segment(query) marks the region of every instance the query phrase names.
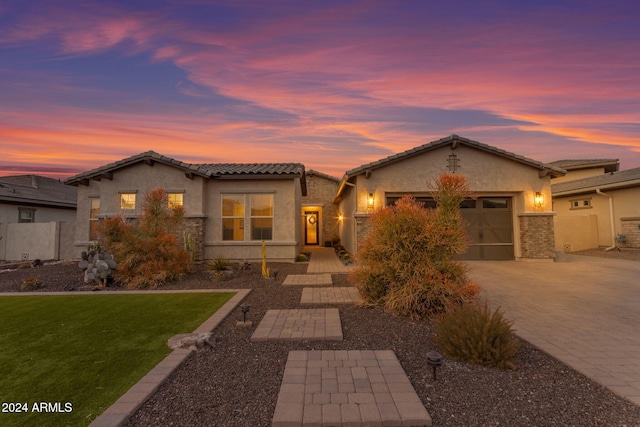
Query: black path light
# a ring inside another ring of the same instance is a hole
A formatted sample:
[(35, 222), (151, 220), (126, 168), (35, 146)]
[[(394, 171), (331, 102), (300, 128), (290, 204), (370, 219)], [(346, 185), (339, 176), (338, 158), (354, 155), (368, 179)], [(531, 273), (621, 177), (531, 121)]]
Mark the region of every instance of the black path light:
[(244, 304), (240, 307), (243, 314), (243, 323), (246, 323), (246, 315), (250, 308), (250, 305), (246, 304)]
[(430, 367), (432, 367), (433, 371), (433, 379), (435, 382), (436, 378), (436, 369), (441, 366), (443, 361), (443, 357), (437, 352), (436, 351), (432, 351), (427, 353), (427, 362)]

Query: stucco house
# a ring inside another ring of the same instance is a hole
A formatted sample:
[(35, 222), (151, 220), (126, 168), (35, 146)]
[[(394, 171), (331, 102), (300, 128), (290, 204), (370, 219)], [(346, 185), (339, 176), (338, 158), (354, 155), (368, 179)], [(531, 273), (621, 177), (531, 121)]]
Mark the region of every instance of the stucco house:
[(77, 189), (64, 184), (58, 180), (38, 175), (20, 175), (0, 177), (0, 223), (40, 223), (56, 221), (67, 222), (74, 222), (76, 215)]
[(77, 188), (63, 184), (59, 180), (37, 175), (0, 176), (0, 260), (13, 261), (64, 259), (73, 256), (68, 249), (76, 220)]
[(308, 246), (323, 245), (325, 246), (331, 242), (339, 238), (338, 229), (338, 221), (337, 206), (332, 202), (339, 187), (340, 179), (311, 169), (306, 172), (306, 180), (307, 194), (302, 197), (302, 232), (304, 245)]
[(613, 248), (617, 246), (640, 248), (640, 168), (619, 171), (618, 159), (584, 159), (582, 160), (563, 160), (551, 163), (568, 171), (566, 178), (552, 180), (553, 209), (558, 214), (555, 218), (556, 240), (556, 250), (570, 252), (599, 247)]
[(189, 164), (149, 151), (71, 177), (64, 182), (78, 188), (78, 212), (74, 246), (78, 254), (98, 238), (100, 219), (118, 215), (133, 219), (140, 214), (141, 204), (146, 194), (157, 188), (162, 188), (167, 192), (169, 206), (182, 206), (185, 212), (183, 237), (191, 240), (196, 246), (196, 260), (223, 258), (234, 260), (257, 260), (261, 258), (261, 243), (266, 242), (268, 259), (272, 261), (293, 261), (302, 249), (301, 199), (306, 193), (305, 168), (299, 163), (237, 164)]
[(566, 173), (564, 169), (534, 160), (456, 135), (447, 137), (347, 171), (341, 181), (334, 201), (338, 205), (339, 231), (341, 242), (349, 252), (356, 253), (360, 244), (368, 232), (368, 218), (375, 209), (392, 204), (403, 195), (412, 194), (429, 206), (432, 201), (428, 183), (444, 173), (457, 173), (466, 176), (474, 197), (465, 201), (461, 207), (463, 217), (468, 224), (467, 229), (473, 241), (462, 259), (491, 259), (552, 260), (555, 256), (554, 227), (551, 197), (551, 177), (560, 177)]

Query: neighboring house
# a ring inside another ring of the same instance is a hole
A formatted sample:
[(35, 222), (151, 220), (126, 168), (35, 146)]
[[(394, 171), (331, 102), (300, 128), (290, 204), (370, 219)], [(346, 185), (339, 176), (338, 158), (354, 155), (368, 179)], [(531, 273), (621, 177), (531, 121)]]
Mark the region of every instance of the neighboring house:
[(348, 171), (342, 179), (335, 199), (340, 219), (339, 230), (341, 242), (349, 252), (356, 253), (359, 245), (369, 232), (368, 218), (375, 209), (392, 204), (405, 194), (412, 194), (429, 206), (433, 205), (429, 183), (444, 173), (459, 173), (466, 177), (474, 196), (461, 205), (463, 217), (468, 224), (467, 228), (473, 241), (463, 259), (476, 259), (552, 260), (555, 256), (555, 249), (550, 178), (565, 175), (565, 170), (455, 135), (447, 137)]
[(63, 184), (58, 180), (36, 175), (0, 176), (0, 223), (31, 223), (58, 222), (74, 222), (76, 216), (77, 188)]
[(614, 172), (619, 170), (619, 164), (618, 159), (569, 159), (550, 162), (549, 164), (567, 171), (566, 175), (559, 177), (554, 177), (552, 180), (552, 185), (564, 182), (600, 175), (607, 173)]
[(139, 216), (144, 196), (156, 188), (163, 188), (168, 194), (168, 205), (184, 207), (185, 219), (183, 237), (195, 243), (197, 260), (221, 257), (232, 260), (257, 260), (261, 258), (261, 243), (265, 240), (268, 260), (293, 261), (302, 248), (301, 201), (306, 192), (305, 170), (303, 165), (298, 163), (242, 164), (189, 164), (149, 151), (67, 178), (66, 183), (78, 187), (78, 206), (75, 247), (78, 254), (99, 237), (99, 220), (121, 214), (130, 219)]
[[(557, 250), (568, 252), (600, 247), (614, 248), (617, 244), (621, 247), (633, 247), (640, 248), (640, 168), (619, 171), (618, 161), (613, 159), (598, 159), (594, 160), (565, 160), (552, 163), (569, 171), (566, 180), (552, 180), (553, 208), (557, 214), (555, 221)], [(617, 235), (621, 235), (618, 243), (616, 240)]]
[(34, 175), (0, 177), (0, 260), (11, 261), (24, 261), (38, 259), (47, 260), (68, 258), (73, 255), (68, 250), (75, 225), (77, 196), (77, 189), (52, 178)]
[(302, 232), (304, 244), (309, 246), (320, 245), (326, 245), (339, 238), (338, 229), (338, 221), (337, 206), (332, 203), (334, 197), (339, 187), (340, 179), (325, 174), (311, 169), (306, 172), (306, 177), (307, 195), (302, 197)]

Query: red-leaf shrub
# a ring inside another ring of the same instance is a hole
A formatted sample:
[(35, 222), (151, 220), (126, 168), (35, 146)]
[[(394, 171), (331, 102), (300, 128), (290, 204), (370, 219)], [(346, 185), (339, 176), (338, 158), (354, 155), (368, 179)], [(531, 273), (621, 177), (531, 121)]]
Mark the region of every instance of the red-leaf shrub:
[(437, 209), (426, 209), (411, 196), (405, 196), (394, 205), (376, 211), (369, 219), (371, 226), (370, 233), (357, 254), (356, 266), (350, 278), (359, 290), (365, 301), (371, 304), (382, 305), (387, 310), (399, 315), (419, 318), (442, 312), (475, 298), (479, 292), (479, 287), (468, 279), (463, 265), (453, 259), (456, 255), (464, 252), (468, 244), (468, 239), (458, 208), (469, 192), (465, 177), (458, 175), (445, 174), (433, 183), (434, 197), (438, 204)]
[(143, 212), (136, 222), (130, 223), (120, 216), (106, 220), (102, 228), (102, 244), (114, 257), (118, 265), (117, 269), (114, 274), (114, 280), (132, 289), (143, 288), (154, 288), (166, 281), (173, 280), (190, 270), (192, 263), (190, 255), (179, 246), (176, 233), (181, 225), (184, 215), (182, 208), (173, 209), (167, 208), (167, 196), (163, 189), (156, 189), (146, 196), (142, 206)]

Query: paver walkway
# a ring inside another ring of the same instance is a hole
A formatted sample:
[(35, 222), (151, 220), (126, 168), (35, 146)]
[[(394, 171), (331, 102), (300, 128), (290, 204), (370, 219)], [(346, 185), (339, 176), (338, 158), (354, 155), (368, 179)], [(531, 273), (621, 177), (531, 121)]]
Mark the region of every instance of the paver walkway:
[(321, 274), (314, 274), (292, 275), (288, 275), (283, 282), (282, 285), (289, 286), (293, 285), (312, 286), (330, 286), (333, 284), (331, 274), (327, 273), (323, 273)]
[(470, 276), (482, 286), (492, 305), (501, 307), (507, 318), (513, 321), (517, 334), (552, 356), (636, 404), (640, 405), (640, 312), (640, 262), (617, 260), (584, 256), (566, 255), (568, 262), (545, 263), (532, 263), (509, 261), (477, 261), (467, 263), (470, 267)]
[(316, 288), (304, 288), (302, 294), (300, 303), (304, 305), (307, 304), (354, 304), (361, 300), (358, 290), (353, 287), (333, 287), (329, 288), (325, 287)]
[(342, 340), (343, 336), (340, 318), (338, 309), (334, 308), (321, 308), (319, 309), (300, 309), (278, 310), (268, 310), (251, 337), (252, 342), (276, 339), (301, 340)]
[(392, 350), (373, 351), (361, 350), (290, 351), (288, 357), (272, 423), (274, 427), (311, 425), (318, 426), (431, 426), (431, 419)]
[(344, 266), (338, 257), (337, 257), (333, 248), (317, 247), (305, 247), (305, 251), (311, 252), (311, 257), (308, 265), (307, 272), (308, 274), (317, 273), (349, 273), (354, 266)]

